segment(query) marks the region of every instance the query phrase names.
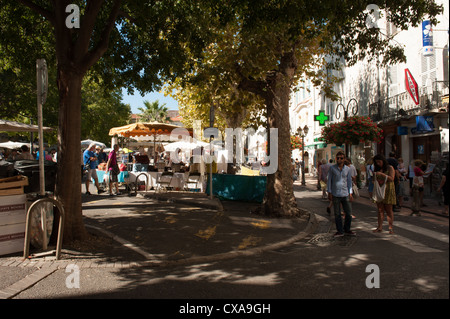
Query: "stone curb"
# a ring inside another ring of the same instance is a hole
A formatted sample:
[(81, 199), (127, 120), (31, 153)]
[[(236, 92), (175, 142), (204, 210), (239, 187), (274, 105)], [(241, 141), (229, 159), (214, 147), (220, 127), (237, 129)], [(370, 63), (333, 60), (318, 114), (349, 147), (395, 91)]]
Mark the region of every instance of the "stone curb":
[(53, 264), (52, 266), (46, 267), (41, 268), (29, 275), (8, 287), (0, 291), (0, 299), (10, 299), (17, 295), (21, 292), (29, 288), (48, 276), (57, 270), (57, 266), (56, 268)]

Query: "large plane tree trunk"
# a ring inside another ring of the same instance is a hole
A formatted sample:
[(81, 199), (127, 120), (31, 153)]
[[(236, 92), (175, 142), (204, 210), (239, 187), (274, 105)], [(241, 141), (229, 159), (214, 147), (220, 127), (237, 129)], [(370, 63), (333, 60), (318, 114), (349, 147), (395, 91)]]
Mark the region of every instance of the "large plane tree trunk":
[[(290, 138), (289, 103), (292, 83), (296, 68), (296, 58), (292, 52), (283, 55), (280, 61), (278, 69), (268, 73), (263, 81), (258, 81), (243, 79), (240, 86), (241, 88), (257, 94), (264, 98), (267, 109), (267, 119), (269, 128), (276, 128), (278, 131), (278, 166), (275, 173), (267, 175), (267, 185), (264, 200), (258, 212), (264, 215), (274, 217), (292, 217), (299, 216), (302, 212), (298, 209), (293, 190)], [(276, 154), (270, 154), (272, 157)]]
[(58, 168), (55, 194), (62, 203), (64, 207), (66, 217), (64, 229), (64, 240), (68, 242), (85, 239), (87, 233), (84, 226), (82, 218), (81, 191), (81, 151), (80, 147), (81, 135), (81, 90), (83, 75), (72, 68), (65, 65), (58, 65), (58, 75), (57, 82), (60, 98), (59, 102), (58, 155)]
[[(98, 1), (88, 1), (85, 6), (83, 14), (71, 16), (66, 10), (71, 4), (71, 0), (64, 0), (52, 1), (52, 5), (42, 6), (31, 1), (19, 0), (22, 4), (27, 6), (50, 22), (53, 28), (55, 37), (55, 48), (57, 60), (57, 85), (59, 93), (58, 166), (55, 195), (62, 203), (65, 211), (64, 242), (68, 243), (74, 240), (84, 240), (87, 234), (82, 218), (81, 193), (81, 150), (80, 146), (81, 138), (81, 93), (83, 77), (92, 66), (101, 58), (108, 48), (110, 35), (115, 26), (115, 22), (120, 10), (122, 0), (115, 0), (110, 2)], [(106, 13), (102, 27), (96, 28), (96, 23), (99, 16)], [(71, 24), (75, 19), (79, 23), (78, 27)]]

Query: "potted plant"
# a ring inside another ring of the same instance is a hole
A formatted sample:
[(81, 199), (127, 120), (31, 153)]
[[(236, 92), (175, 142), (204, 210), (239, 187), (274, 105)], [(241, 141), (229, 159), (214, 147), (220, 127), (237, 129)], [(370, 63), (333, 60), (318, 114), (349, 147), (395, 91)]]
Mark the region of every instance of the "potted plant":
[(347, 144), (352, 144), (356, 145), (360, 143), (369, 142), (374, 142), (379, 143), (383, 140), (382, 129), (377, 126), (368, 116), (352, 116), (341, 122), (329, 124), (322, 129), (321, 139), (327, 143), (338, 145)]

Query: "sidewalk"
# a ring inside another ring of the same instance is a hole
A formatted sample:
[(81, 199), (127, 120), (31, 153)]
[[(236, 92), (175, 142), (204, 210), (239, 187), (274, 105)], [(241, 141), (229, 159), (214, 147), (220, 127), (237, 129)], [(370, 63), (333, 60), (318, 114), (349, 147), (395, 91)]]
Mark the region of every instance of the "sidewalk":
[(63, 271), (69, 265), (75, 265), (82, 269), (104, 269), (105, 276), (113, 268), (156, 268), (217, 261), (242, 256), (251, 256), (266, 250), (279, 249), (304, 238), (314, 230), (317, 225), (314, 214), (295, 219), (273, 219), (249, 213), (257, 204), (244, 202), (220, 201), (216, 198), (210, 199), (206, 194), (189, 192), (145, 193), (141, 192), (136, 196), (82, 195), (84, 222), (90, 234), (89, 242), (63, 245), (61, 260), (55, 260), (54, 256), (39, 257), (23, 260), (21, 253), (0, 257), (0, 299), (12, 298), (59, 270)]
[[(422, 207), (421, 210), (422, 213), (427, 213), (448, 218), (449, 216), (443, 213), (445, 206), (439, 204), (437, 200), (433, 198), (424, 197), (424, 204), (427, 206)], [(305, 176), (306, 187), (311, 190), (317, 190), (317, 178), (315, 177)], [(368, 190), (367, 186), (363, 186), (359, 191), (360, 197), (365, 200), (370, 201)], [(408, 195), (408, 201), (404, 200), (402, 211), (407, 211), (411, 210), (412, 201), (412, 197)], [(295, 184), (297, 185), (301, 185), (301, 181), (296, 181)]]

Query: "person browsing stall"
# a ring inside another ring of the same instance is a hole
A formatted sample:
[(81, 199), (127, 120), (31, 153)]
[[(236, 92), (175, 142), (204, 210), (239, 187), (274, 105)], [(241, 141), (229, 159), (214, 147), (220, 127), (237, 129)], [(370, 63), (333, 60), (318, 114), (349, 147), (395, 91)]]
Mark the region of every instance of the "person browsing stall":
[(89, 185), (92, 177), (94, 179), (95, 185), (99, 194), (103, 193), (103, 190), (101, 190), (99, 184), (96, 170), (97, 164), (97, 159), (95, 151), (95, 143), (91, 143), (88, 147), (83, 154), (83, 162), (86, 167), (87, 165), (87, 177), (85, 187), (86, 185), (86, 195), (91, 195), (90, 191), (89, 190)]
[(118, 187), (118, 175), (120, 172), (118, 165), (117, 156), (118, 150), (119, 152), (119, 145), (115, 144), (112, 151), (109, 153), (106, 168), (107, 172), (109, 172), (109, 188), (110, 196), (113, 196), (113, 184), (115, 187), (116, 191), (115, 195), (121, 195), (121, 194)]

